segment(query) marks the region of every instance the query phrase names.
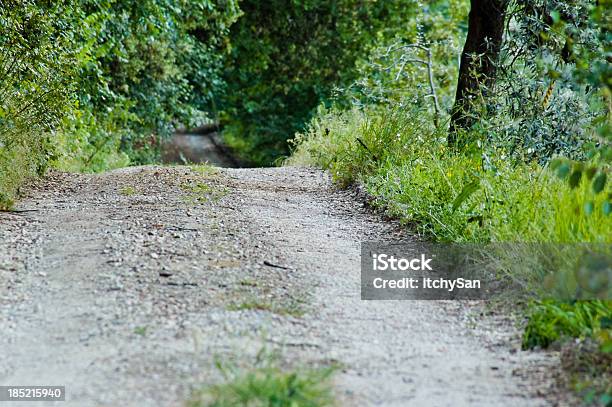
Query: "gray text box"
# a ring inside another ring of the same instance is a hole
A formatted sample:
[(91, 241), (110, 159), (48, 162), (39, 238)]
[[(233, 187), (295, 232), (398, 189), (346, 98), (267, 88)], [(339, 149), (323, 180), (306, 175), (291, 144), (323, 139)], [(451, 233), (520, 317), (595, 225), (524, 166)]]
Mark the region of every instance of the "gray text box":
[(0, 386), (0, 401), (65, 401), (65, 386)]

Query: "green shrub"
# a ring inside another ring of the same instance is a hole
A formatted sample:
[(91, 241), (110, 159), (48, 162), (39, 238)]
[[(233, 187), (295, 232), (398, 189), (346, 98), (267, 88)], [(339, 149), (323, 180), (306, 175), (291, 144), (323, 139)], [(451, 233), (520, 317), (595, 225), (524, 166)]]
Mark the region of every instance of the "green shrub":
[(67, 78), (71, 77), (73, 59), (62, 32), (64, 6), (57, 4), (24, 0), (0, 1), (0, 51), (0, 179), (0, 209), (9, 209), (18, 194), (19, 187), (28, 179), (44, 172), (48, 161), (55, 153), (50, 135), (58, 128), (71, 105), (71, 84)]
[(417, 2), (401, 0), (371, 1), (344, 0), (331, 2), (326, 0), (281, 0), (267, 1), (245, 0), (239, 4), (244, 14), (231, 28), (230, 39), (232, 50), (224, 77), (228, 87), (220, 99), (219, 107), (223, 112), (226, 141), (240, 153), (243, 160), (258, 165), (269, 165), (288, 152), (286, 141), (310, 119), (313, 110), (321, 101), (328, 100), (335, 86), (347, 86), (358, 78), (356, 62), (377, 42), (407, 31), (406, 23), (415, 24), (414, 16), (418, 10)]
[(213, 111), (213, 95), (222, 89), (221, 71), (228, 46), (227, 39), (229, 26), (240, 16), (236, 0), (111, 1), (77, 0), (58, 2), (27, 0), (1, 0), (0, 8), (0, 79), (0, 208), (7, 209), (18, 195), (18, 189), (27, 179), (43, 173), (49, 163), (61, 169), (80, 171), (100, 171), (127, 165), (153, 161), (158, 157), (160, 141), (171, 134), (174, 127), (194, 125), (208, 120), (206, 112)]
[(529, 309), (528, 320), (524, 333), (522, 345), (523, 349), (530, 349), (538, 346), (544, 348), (564, 337), (570, 337), (574, 338), (596, 336), (602, 329), (610, 332), (611, 326), (603, 327), (601, 322), (612, 319), (612, 309), (610, 302), (600, 301), (581, 301), (569, 303), (547, 301), (533, 302)]

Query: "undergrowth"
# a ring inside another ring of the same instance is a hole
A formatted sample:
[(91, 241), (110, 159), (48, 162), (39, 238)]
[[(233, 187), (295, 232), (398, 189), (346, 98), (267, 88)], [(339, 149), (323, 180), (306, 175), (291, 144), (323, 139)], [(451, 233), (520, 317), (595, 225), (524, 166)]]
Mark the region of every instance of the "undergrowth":
[[(293, 142), (296, 148), (288, 164), (315, 165), (329, 170), (335, 180), (342, 185), (360, 181), (376, 199), (376, 203), (414, 226), (422, 234), (439, 242), (548, 242), (571, 243), (579, 242), (604, 243), (612, 241), (612, 217), (604, 211), (611, 192), (609, 183), (605, 193), (592, 193), (589, 183), (583, 182), (576, 188), (571, 188), (551, 171), (535, 163), (525, 163), (509, 160), (503, 151), (481, 147), (479, 141), (462, 153), (455, 152), (447, 147), (445, 136), (428, 125), (427, 118), (422, 112), (403, 109), (385, 109), (381, 111), (362, 111), (357, 109), (344, 112), (322, 111), (312, 123), (307, 133), (297, 135)], [(589, 213), (582, 209), (592, 203), (594, 210)]]
[(530, 349), (537, 346), (545, 348), (564, 336), (575, 337), (599, 337), (607, 348), (601, 349), (609, 353), (611, 344), (607, 336), (612, 320), (609, 304), (603, 301), (584, 301), (568, 302), (540, 301), (533, 304), (529, 312), (529, 321), (526, 327), (522, 345), (523, 349)]
[(217, 367), (226, 379), (224, 383), (207, 387), (194, 393), (191, 399), (187, 404), (188, 407), (226, 407), (241, 406), (264, 407), (323, 407), (335, 405), (331, 382), (331, 378), (335, 370), (334, 367), (314, 368), (283, 369), (273, 359), (266, 359), (254, 368), (246, 370), (233, 367), (227, 364), (217, 362)]

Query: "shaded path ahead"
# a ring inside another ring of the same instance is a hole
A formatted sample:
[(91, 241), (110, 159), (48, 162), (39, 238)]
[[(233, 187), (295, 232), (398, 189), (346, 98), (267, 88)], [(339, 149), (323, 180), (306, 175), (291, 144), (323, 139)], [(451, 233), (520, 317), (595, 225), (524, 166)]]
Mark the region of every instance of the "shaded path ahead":
[(341, 363), (342, 369), (334, 378), (336, 390), (341, 405), (430, 406), (537, 406), (550, 404), (538, 395), (549, 393), (548, 370), (557, 364), (554, 355), (519, 352), (516, 332), (502, 318), (482, 317), (480, 303), (361, 301), (359, 297), (359, 245), (362, 240), (401, 238), (401, 228), (370, 213), (350, 192), (336, 191), (321, 171), (300, 168), (234, 169), (135, 167), (98, 175), (50, 174), (18, 207), (34, 211), (17, 214), (0, 213), (0, 385), (66, 384), (69, 406), (180, 406), (193, 388), (223, 380), (214, 366), (215, 357), (249, 368), (262, 346), (279, 352), (285, 365)]
[(242, 166), (225, 144), (218, 132), (203, 131), (199, 133), (195, 132), (191, 133), (176, 133), (170, 139), (163, 143), (161, 157), (163, 163), (170, 164), (176, 163), (180, 164), (193, 163), (208, 163), (217, 167), (234, 168)]

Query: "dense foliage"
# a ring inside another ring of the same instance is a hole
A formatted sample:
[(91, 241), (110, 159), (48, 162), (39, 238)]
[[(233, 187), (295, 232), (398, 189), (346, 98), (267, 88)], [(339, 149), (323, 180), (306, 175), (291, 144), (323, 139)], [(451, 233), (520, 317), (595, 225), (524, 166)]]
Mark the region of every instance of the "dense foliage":
[(44, 170), (50, 160), (60, 168), (94, 171), (155, 159), (160, 138), (168, 135), (175, 126), (196, 124), (206, 119), (215, 93), (222, 88), (221, 73), (229, 26), (239, 17), (236, 1), (188, 1), (74, 0), (63, 2), (27, 0), (2, 0), (0, 4), (0, 75), (2, 79), (2, 98), (0, 109), (0, 206), (9, 206), (24, 179)]
[[(62, 2), (35, 0), (4, 0), (0, 4), (3, 89), (8, 97), (3, 100), (0, 128), (0, 182), (3, 206), (9, 205), (24, 179), (44, 170), (49, 162), (61, 169), (95, 171), (154, 161), (158, 158), (160, 142), (176, 128), (194, 126), (220, 117), (226, 128), (226, 138), (247, 163), (268, 164), (287, 152), (286, 140), (307, 121), (318, 103), (329, 98), (334, 86), (350, 84), (358, 78), (358, 61), (378, 42), (394, 36), (419, 10), (419, 2), (394, 0), (388, 2), (347, 0), (332, 2), (317, 0), (258, 2), (232, 0), (103, 0), (73, 0)], [(31, 106), (26, 115), (20, 109), (25, 105)]]
[(270, 165), (275, 159), (288, 153), (286, 140), (303, 127), (318, 104), (330, 96), (334, 87), (349, 84), (357, 78), (356, 62), (375, 43), (395, 34), (418, 10), (416, 1), (410, 0), (367, 1), (349, 0), (277, 0), (271, 1), (245, 0), (239, 4), (244, 14), (231, 29), (232, 52), (224, 76), (229, 88), (220, 102), (227, 139), (237, 150), (245, 161), (256, 164)]
[(4, 1), (0, 2), (0, 78), (0, 209), (11, 204), (15, 192), (28, 176), (43, 172), (52, 153), (52, 144), (49, 138), (49, 133), (58, 127), (70, 104), (71, 84), (67, 78), (72, 78), (72, 57), (65, 44), (69, 41), (62, 36), (62, 7), (55, 5), (51, 2), (39, 5), (24, 1)]
[(65, 140), (70, 153), (87, 168), (103, 169), (108, 165), (105, 161), (107, 154), (117, 151), (117, 145), (136, 163), (151, 161), (155, 156), (159, 138), (169, 135), (173, 127), (181, 124), (188, 125), (199, 119), (209, 110), (213, 94), (220, 85), (220, 66), (228, 28), (238, 15), (236, 4), (231, 1), (159, 1), (155, 0), (137, 1), (101, 1), (80, 0), (74, 7), (73, 25), (78, 71), (75, 80), (78, 87), (77, 97), (79, 110), (71, 119)]

